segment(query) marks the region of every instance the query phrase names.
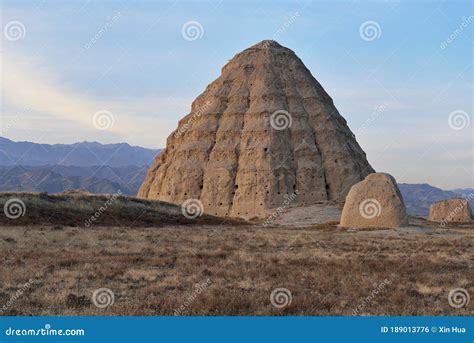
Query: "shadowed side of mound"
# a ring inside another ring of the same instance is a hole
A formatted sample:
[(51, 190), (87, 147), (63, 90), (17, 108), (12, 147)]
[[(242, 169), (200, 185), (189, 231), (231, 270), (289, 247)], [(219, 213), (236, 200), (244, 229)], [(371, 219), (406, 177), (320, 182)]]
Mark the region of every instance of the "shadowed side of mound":
[[(158, 227), (169, 225), (218, 225), (223, 223), (224, 219), (204, 214), (198, 209), (187, 211), (179, 206), (162, 201), (141, 199), (119, 195), (58, 194), (52, 195), (44, 193), (0, 193), (0, 225), (12, 226), (29, 225), (60, 225), (85, 227), (102, 226), (145, 227), (149, 226)], [(244, 221), (225, 219), (225, 223), (237, 225)]]

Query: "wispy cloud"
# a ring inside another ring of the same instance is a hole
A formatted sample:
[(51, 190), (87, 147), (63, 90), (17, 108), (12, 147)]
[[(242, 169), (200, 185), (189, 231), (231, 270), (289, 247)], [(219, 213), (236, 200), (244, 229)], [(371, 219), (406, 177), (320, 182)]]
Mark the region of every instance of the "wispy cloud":
[[(107, 110), (108, 104), (93, 100), (79, 93), (75, 93), (62, 87), (54, 80), (54, 76), (48, 73), (43, 69), (36, 69), (31, 64), (24, 61), (18, 56), (13, 57), (3, 54), (2, 62), (4, 67), (8, 72), (4, 73), (2, 77), (2, 93), (6, 101), (11, 105), (32, 111), (49, 113), (61, 119), (65, 119), (73, 121), (90, 129), (94, 129), (93, 121), (93, 117), (95, 113), (101, 110)], [(116, 120), (114, 125), (109, 129), (113, 132), (122, 135), (132, 132), (139, 131), (138, 124), (124, 113), (116, 113), (114, 116)]]
[[(160, 131), (160, 137), (166, 137), (166, 132), (173, 130), (176, 123), (172, 120), (166, 120), (167, 114), (173, 114), (180, 113), (184, 115), (190, 101), (186, 99), (167, 97), (163, 98), (117, 99), (106, 98), (98, 99), (85, 94), (79, 90), (69, 89), (50, 67), (36, 64), (22, 56), (2, 53), (2, 63), (5, 71), (2, 76), (1, 89), (3, 101), (2, 106), (3, 116), (14, 117), (20, 112), (25, 119), (43, 117), (47, 119), (56, 118), (60, 123), (69, 122), (78, 126), (84, 131), (88, 131), (96, 135), (99, 134), (94, 115), (102, 110), (111, 114), (113, 124), (108, 127), (106, 133), (118, 140), (134, 141), (138, 144), (151, 145), (150, 139), (156, 139), (156, 130)], [(165, 143), (161, 138), (152, 145), (157, 146)]]

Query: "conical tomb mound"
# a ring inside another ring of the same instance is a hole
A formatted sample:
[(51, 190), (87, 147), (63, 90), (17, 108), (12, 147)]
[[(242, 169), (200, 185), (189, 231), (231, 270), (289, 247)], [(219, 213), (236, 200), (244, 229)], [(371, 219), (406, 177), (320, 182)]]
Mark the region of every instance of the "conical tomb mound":
[(179, 122), (178, 128), (168, 137), (165, 151), (158, 155), (150, 168), (138, 194), (140, 198), (156, 199), (181, 204), (188, 199), (200, 199), (205, 212), (213, 215), (245, 217), (265, 217), (273, 209), (283, 206), (306, 204), (329, 200), (343, 201), (352, 185), (362, 180), (374, 171), (343, 117), (339, 114), (330, 97), (294, 52), (273, 41), (263, 41), (236, 55), (222, 70), (221, 74), (192, 104), (191, 112)]

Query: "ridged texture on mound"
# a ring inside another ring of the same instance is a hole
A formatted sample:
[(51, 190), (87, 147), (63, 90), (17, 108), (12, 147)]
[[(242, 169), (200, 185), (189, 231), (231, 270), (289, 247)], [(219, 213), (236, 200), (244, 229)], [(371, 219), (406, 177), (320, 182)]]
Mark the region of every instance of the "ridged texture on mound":
[(445, 223), (452, 222), (457, 222), (466, 223), (471, 221), (471, 217), (472, 215), (470, 205), (466, 199), (458, 198), (436, 202), (430, 206), (429, 219), (430, 221), (437, 222)]
[[(215, 215), (248, 217), (268, 215), (270, 209), (279, 207), (290, 199), (292, 205), (330, 200), (342, 201), (352, 185), (360, 181), (373, 170), (342, 116), (338, 112), (329, 96), (294, 52), (273, 41), (264, 41), (236, 55), (222, 70), (221, 76), (209, 85), (206, 89), (192, 104), (192, 111), (180, 121), (177, 129), (168, 137), (166, 150), (155, 159), (138, 193), (139, 197), (166, 201), (179, 204), (190, 198), (201, 199), (205, 212)], [(276, 130), (270, 123), (271, 114), (280, 110), (290, 112), (292, 124), (288, 129)]]

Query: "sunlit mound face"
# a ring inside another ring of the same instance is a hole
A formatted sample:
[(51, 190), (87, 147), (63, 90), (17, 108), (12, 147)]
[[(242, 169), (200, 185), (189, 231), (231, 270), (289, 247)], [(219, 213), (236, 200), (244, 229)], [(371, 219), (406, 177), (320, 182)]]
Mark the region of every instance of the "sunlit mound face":
[(331, 99), (294, 52), (273, 41), (263, 41), (239, 53), (222, 70), (222, 74), (192, 103), (192, 111), (180, 121), (177, 129), (168, 137), (166, 151), (157, 157), (139, 191), (138, 197), (162, 200), (180, 204), (189, 199), (197, 199), (204, 212), (218, 216), (259, 217), (267, 215), (270, 210), (286, 204), (297, 205), (329, 200), (341, 201), (353, 184), (361, 180), (373, 170), (342, 116), (338, 112)]

